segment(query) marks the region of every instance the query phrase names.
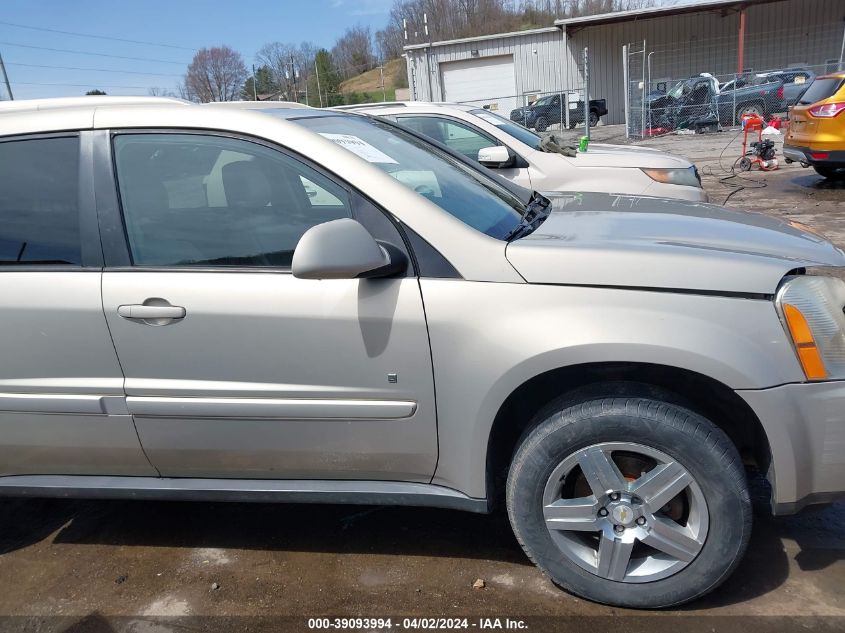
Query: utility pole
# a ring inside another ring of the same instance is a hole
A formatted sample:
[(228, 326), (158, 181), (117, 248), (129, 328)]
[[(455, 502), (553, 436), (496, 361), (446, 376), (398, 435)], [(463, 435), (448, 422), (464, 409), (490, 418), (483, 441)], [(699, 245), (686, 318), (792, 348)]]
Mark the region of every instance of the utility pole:
[[(417, 96), (416, 83), (416, 70), (415, 66), (416, 56), (411, 55), (410, 51), (407, 51), (403, 56), (406, 60), (406, 69), (410, 70), (409, 75), (410, 93), (411, 100), (415, 101)], [(403, 18), (402, 23), (403, 33), (405, 45), (408, 43), (407, 20)]]
[(13, 94), (11, 89), (10, 84), (6, 70), (2, 59), (2, 55), (0, 55), (0, 71), (2, 71), (3, 76), (6, 88), (9, 95), (9, 100), (14, 100)]
[(296, 81), (297, 78), (296, 73), (293, 54), (290, 54), (290, 72), (293, 85), (293, 97), (291, 100), (295, 102), (298, 102), (297, 88)]
[(254, 101), (257, 101), (257, 86), (255, 66), (253, 63), (252, 67), (253, 83), (253, 89)]
[(323, 108), (323, 99), (321, 90), (319, 74), (319, 70), (316, 58), (315, 59), (315, 73), (317, 82), (318, 94), (320, 102), (320, 107)]
[(381, 86), (383, 94), (383, 102), (386, 102), (386, 96), (384, 76), (384, 70), (383, 61), (382, 59), (382, 63), (379, 67), (380, 73)]

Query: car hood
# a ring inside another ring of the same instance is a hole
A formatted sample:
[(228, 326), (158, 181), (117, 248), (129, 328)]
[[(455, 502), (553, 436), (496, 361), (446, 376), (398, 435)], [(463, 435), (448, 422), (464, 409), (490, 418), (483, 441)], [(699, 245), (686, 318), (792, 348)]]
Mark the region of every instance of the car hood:
[(644, 168), (689, 168), (692, 164), (689, 160), (656, 149), (623, 145), (599, 144), (590, 143), (586, 152), (579, 152), (574, 159), (576, 166), (593, 167), (621, 167)]
[(773, 294), (783, 276), (792, 269), (810, 266), (845, 266), (845, 253), (805, 226), (759, 214), (723, 208), (715, 205), (662, 198), (591, 193), (551, 194), (552, 214), (532, 233), (507, 245), (506, 257), (528, 283), (675, 289), (748, 294)]

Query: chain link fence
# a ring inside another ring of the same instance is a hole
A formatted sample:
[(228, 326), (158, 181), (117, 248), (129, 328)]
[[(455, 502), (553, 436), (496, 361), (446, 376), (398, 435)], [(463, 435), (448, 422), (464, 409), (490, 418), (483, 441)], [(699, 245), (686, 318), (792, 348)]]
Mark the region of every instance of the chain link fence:
[[(830, 63), (789, 68), (777, 68), (717, 75), (706, 73), (688, 77), (647, 81), (639, 77), (627, 80), (627, 94), (628, 104), (627, 131), (630, 138), (645, 138), (685, 130), (693, 132), (706, 132), (740, 125), (743, 115), (752, 114), (762, 117), (767, 122), (775, 118), (785, 119), (789, 109), (817, 76), (837, 70)], [(628, 66), (632, 69), (631, 78), (639, 70), (637, 61)]]
[[(735, 36), (719, 36), (691, 42), (686, 47), (678, 44), (652, 46), (648, 41), (632, 42), (622, 47), (626, 132), (629, 138), (640, 139), (684, 130), (703, 132), (741, 125), (742, 115), (755, 114), (769, 121), (775, 118), (785, 118), (788, 110), (817, 76), (842, 69), (843, 33), (842, 24), (831, 24), (812, 29), (812, 33), (800, 34), (787, 28), (749, 34), (741, 48)], [(742, 72), (725, 72), (738, 66), (742, 67)], [(780, 66), (771, 60), (791, 61)]]

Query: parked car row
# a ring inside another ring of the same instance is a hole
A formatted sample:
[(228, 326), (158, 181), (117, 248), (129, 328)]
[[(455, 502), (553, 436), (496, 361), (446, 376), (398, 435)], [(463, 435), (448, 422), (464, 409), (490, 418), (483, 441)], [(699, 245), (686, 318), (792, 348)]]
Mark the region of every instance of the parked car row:
[(501, 497), (524, 552), (560, 587), (591, 600), (625, 607), (654, 608), (681, 604), (710, 592), (733, 572), (748, 546), (752, 520), (746, 464), (770, 477), (772, 510), (782, 515), (845, 495), (845, 461), (834, 458), (845, 423), (845, 282), (828, 273), (845, 267), (845, 253), (812, 231), (774, 218), (708, 205), (692, 163), (653, 150), (594, 145), (578, 153), (485, 110), (449, 105), (392, 104), (347, 111), (263, 103), (197, 105), (173, 99), (89, 97), (0, 104), (0, 348), (0, 495), (423, 505), (489, 513)]
[(545, 138), (493, 112), (468, 105), (415, 102), (398, 102), (355, 106), (344, 106), (344, 110), (365, 113), (391, 119), (442, 144), (472, 160), (476, 160), (517, 185), (539, 191), (570, 191), (575, 187), (587, 191), (653, 195), (697, 201), (707, 201), (696, 167), (686, 159), (646, 148), (627, 145), (590, 144), (588, 152), (576, 152), (566, 147), (555, 137)]

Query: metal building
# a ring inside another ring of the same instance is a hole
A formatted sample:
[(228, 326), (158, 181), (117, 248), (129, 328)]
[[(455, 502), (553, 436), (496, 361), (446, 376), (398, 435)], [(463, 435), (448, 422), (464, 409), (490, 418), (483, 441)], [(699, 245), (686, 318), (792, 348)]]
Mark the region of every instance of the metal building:
[(845, 44), (845, 2), (841, 0), (705, 0), (692, 3), (557, 20), (554, 27), (409, 46), (405, 48), (412, 100), (472, 102), (507, 114), (512, 108), (533, 101), (539, 94), (583, 90), (583, 49), (589, 49), (590, 98), (606, 98), (609, 112), (604, 123), (622, 123), (625, 119), (625, 68), (630, 60), (623, 60), (622, 47), (630, 44), (642, 57), (634, 71), (646, 77), (646, 68), (650, 68), (648, 88), (704, 72), (720, 76), (800, 66), (812, 68), (817, 74), (842, 67)]
[(473, 102), (506, 112), (518, 105), (524, 95), (532, 95), (564, 87), (562, 81), (566, 74), (567, 57), (560, 27), (553, 26), (546, 28), (410, 46), (405, 49), (412, 100), (431, 101)]

